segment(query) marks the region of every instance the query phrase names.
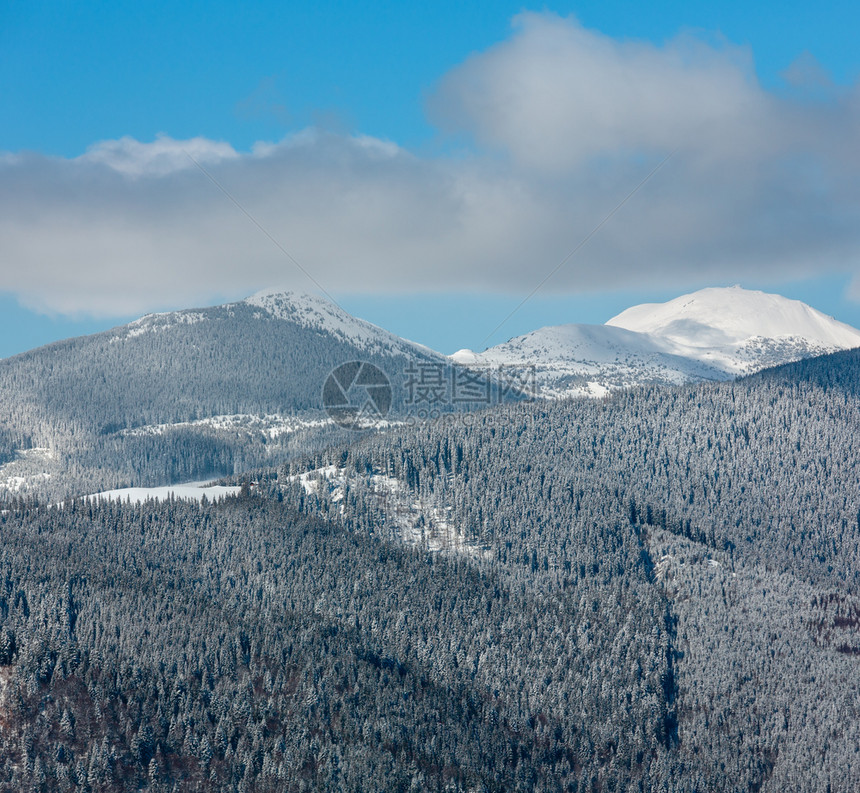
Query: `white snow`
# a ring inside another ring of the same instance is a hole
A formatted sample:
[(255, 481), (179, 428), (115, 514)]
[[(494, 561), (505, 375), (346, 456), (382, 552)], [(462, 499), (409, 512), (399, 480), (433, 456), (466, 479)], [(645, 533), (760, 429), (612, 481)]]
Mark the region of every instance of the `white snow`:
[[(666, 351), (647, 335), (604, 325), (584, 325), (570, 324), (539, 329), (492, 348), (478, 356), (482, 364), (518, 365), (561, 362), (600, 364), (616, 363), (627, 360), (665, 357)], [(674, 365), (684, 365), (685, 362), (677, 361)]]
[(659, 304), (644, 304), (632, 307), (608, 321), (607, 325), (626, 329), (647, 335), (670, 353), (709, 363), (733, 375), (750, 373), (769, 366), (811, 356), (860, 346), (860, 331), (818, 311), (802, 302), (777, 295), (735, 287), (708, 288)]
[[(235, 309), (240, 305), (248, 305), (260, 309), (253, 314), (254, 319), (265, 321), (274, 319), (292, 322), (304, 327), (316, 329), (370, 352), (393, 351), (413, 355), (417, 352), (434, 357), (444, 357), (423, 345), (403, 339), (384, 329), (364, 320), (354, 317), (326, 298), (306, 292), (270, 289), (261, 291), (242, 301), (214, 307), (226, 311), (228, 316), (235, 316)], [(114, 343), (148, 333), (162, 332), (181, 325), (189, 325), (207, 321), (210, 317), (206, 310), (184, 310), (171, 312), (148, 314), (116, 330), (110, 341)]]
[(673, 354), (648, 335), (604, 325), (570, 325), (543, 328), (513, 339), (470, 358), (460, 352), (451, 357), (458, 363), (472, 367), (500, 371), (533, 369), (537, 389), (542, 396), (551, 398), (574, 395), (602, 397), (612, 390), (646, 382), (677, 384), (698, 380), (726, 379), (726, 374), (706, 363)]
[(16, 450), (16, 455), (15, 459), (0, 466), (0, 493), (13, 494), (19, 494), (28, 492), (42, 483), (52, 478), (59, 471), (55, 452), (47, 447), (36, 447)]
[(87, 497), (125, 502), (129, 500), (133, 503), (142, 503), (148, 500), (164, 501), (171, 498), (196, 501), (201, 501), (204, 495), (210, 501), (219, 498), (236, 495), (241, 491), (239, 486), (223, 486), (213, 485), (204, 481), (198, 481), (166, 486), (146, 488), (138, 487), (117, 489), (93, 494)]
[(413, 355), (417, 350), (426, 355), (439, 356), (439, 354), (422, 345), (401, 338), (380, 327), (351, 315), (329, 300), (317, 295), (295, 291), (264, 290), (242, 301), (248, 305), (258, 307), (266, 313), (260, 319), (276, 319), (290, 321), (306, 327), (318, 329), (331, 334), (362, 349), (383, 351), (389, 349)]
[(232, 415), (219, 415), (191, 421), (153, 425), (146, 425), (123, 430), (119, 433), (124, 436), (144, 436), (161, 435), (171, 430), (186, 428), (209, 428), (222, 431), (244, 432), (248, 433), (259, 432), (272, 440), (309, 428), (319, 428), (333, 424), (332, 420), (328, 418), (304, 419), (276, 414), (257, 415), (251, 414), (234, 414)]
[(464, 348), (450, 355), (450, 359), (456, 363), (464, 365), (476, 364), (480, 362), (479, 354), (469, 349)]
[(708, 380), (723, 380), (801, 358), (860, 346), (860, 331), (795, 300), (735, 286), (728, 288), (709, 288), (660, 304), (644, 304), (627, 309), (601, 326), (573, 324), (542, 328), (479, 353), (461, 349), (449, 358), (469, 367), (533, 367), (540, 395), (551, 398), (571, 395), (602, 396), (612, 390), (642, 383), (678, 384)]
[(6, 491), (14, 493), (19, 493), (37, 484), (40, 480), (45, 481), (52, 478), (52, 474), (45, 472), (41, 472), (30, 476), (11, 476), (2, 481), (2, 486)]
[(488, 555), (487, 549), (469, 540), (464, 531), (450, 521), (451, 505), (420, 498), (402, 480), (379, 473), (360, 474), (332, 465), (291, 476), (292, 480), (300, 483), (306, 492), (324, 496), (339, 507), (340, 515), (345, 514), (344, 497), (348, 488), (354, 498), (365, 499), (381, 507), (385, 515), (386, 527), (398, 541), (435, 553), (459, 553), (475, 558)]
[(162, 332), (178, 325), (190, 325), (206, 321), (207, 317), (203, 312), (186, 310), (182, 311), (149, 314), (142, 316), (119, 329), (122, 333), (114, 335), (110, 340), (110, 344), (149, 333)]
[(608, 321), (607, 325), (668, 338), (689, 347), (713, 347), (737, 343), (753, 337), (773, 338), (798, 337), (824, 346), (842, 349), (860, 346), (860, 331), (820, 312), (802, 302), (776, 295), (734, 286), (727, 288), (708, 288), (659, 304), (642, 304), (629, 308)]
[(14, 667), (10, 665), (8, 666), (0, 667), (0, 733), (2, 733), (4, 728), (8, 728), (12, 715), (12, 710), (10, 706), (11, 693), (10, 688)]

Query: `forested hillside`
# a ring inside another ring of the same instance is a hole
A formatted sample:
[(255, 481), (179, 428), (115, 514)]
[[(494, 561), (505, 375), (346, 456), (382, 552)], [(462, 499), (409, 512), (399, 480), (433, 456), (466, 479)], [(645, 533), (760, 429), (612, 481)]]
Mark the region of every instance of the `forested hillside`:
[(853, 791), (860, 787), (860, 521), (857, 353), (842, 353), (732, 383), (629, 391), (605, 400), (521, 404), (390, 431), (255, 474), (241, 497), (223, 503), (122, 505), (69, 502), (63, 508), (22, 505), (0, 516), (0, 741), (0, 790), (264, 790)]
[[(301, 451), (355, 437), (334, 424), (324, 410), (322, 395), (324, 383), (333, 369), (356, 359), (380, 368), (391, 384), (391, 405), (385, 419), (402, 420), (407, 412), (409, 374), (423, 367), (444, 384), (451, 379), (451, 364), (443, 357), (354, 318), (326, 301), (305, 296), (275, 295), (212, 308), (153, 315), (105, 333), (60, 342), (0, 362), (0, 463), (17, 460), (0, 478), (0, 494), (32, 493), (57, 500), (69, 495), (131, 485), (152, 485), (231, 474), (256, 466), (277, 464)], [(445, 410), (465, 408), (444, 401), (439, 407)]]
[[(608, 543), (638, 542), (646, 579), (667, 598), (671, 669), (677, 688), (672, 700), (678, 735), (671, 754), (701, 790), (763, 789), (854, 790), (860, 785), (860, 765), (852, 749), (860, 739), (857, 716), (860, 693), (860, 457), (860, 404), (857, 400), (858, 352), (847, 352), (786, 367), (731, 384), (630, 391), (601, 402), (575, 401), (517, 406), (474, 418), (469, 428), (443, 422), (364, 442), (350, 450), (342, 469), (355, 472), (328, 497), (322, 484), (323, 512), (335, 516), (345, 507), (348, 523), (360, 531), (376, 530), (396, 536), (403, 499), (395, 492), (383, 498), (366, 473), (370, 468), (409, 485), (415, 497), (444, 511), (468, 553), (521, 584), (552, 592), (588, 589), (597, 581), (630, 577), (631, 566), (616, 563)], [(333, 462), (320, 456), (307, 462), (310, 468)]]
[[(3, 518), (0, 663), (0, 788), (7, 790), (254, 790), (559, 790), (568, 782), (618, 775), (649, 781), (673, 742), (667, 671), (668, 630), (663, 597), (644, 580), (636, 542), (607, 542), (603, 574), (572, 590), (542, 591), (456, 557), (432, 556), (296, 514), (282, 503), (251, 498), (220, 506), (154, 505), (135, 507), (76, 505), (63, 510), (23, 511)], [(607, 575), (616, 566), (631, 573), (626, 578)]]

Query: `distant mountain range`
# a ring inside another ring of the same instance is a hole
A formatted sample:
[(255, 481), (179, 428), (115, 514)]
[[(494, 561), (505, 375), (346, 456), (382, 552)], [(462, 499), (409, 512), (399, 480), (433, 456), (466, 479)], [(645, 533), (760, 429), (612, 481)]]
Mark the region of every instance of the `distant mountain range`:
[(277, 461), (340, 438), (345, 432), (326, 411), (321, 398), (326, 377), (340, 365), (358, 360), (380, 369), (391, 382), (389, 409), (379, 422), (403, 420), (406, 397), (402, 382), (410, 370), (431, 369), (446, 378), (453, 365), (441, 355), (353, 317), (322, 298), (296, 293), (260, 293), (246, 300), (220, 306), (150, 315), (103, 333), (63, 341), (0, 361), (0, 464), (0, 493), (45, 492), (60, 499), (70, 491), (159, 484), (230, 474)]
[[(63, 341), (0, 361), (0, 495), (36, 492), (59, 498), (74, 492), (187, 481), (246, 471), (352, 437), (324, 403), (324, 391), (347, 401), (385, 392), (384, 409), (361, 426), (375, 429), (456, 410), (490, 406), (523, 397), (511, 384), (528, 386), (533, 373), (539, 396), (600, 395), (634, 385), (724, 380), (798, 359), (860, 346), (860, 332), (792, 299), (734, 288), (706, 289), (665, 303), (634, 306), (603, 325), (566, 325), (540, 329), (477, 354), (465, 349), (448, 357), (352, 316), (322, 297), (292, 292), (261, 292), (245, 300), (220, 306), (150, 315), (103, 333)], [(355, 369), (354, 361), (366, 362), (372, 369)]]
[(479, 353), (463, 349), (450, 357), (457, 363), (475, 367), (534, 367), (539, 391), (543, 396), (600, 395), (619, 388), (645, 384), (680, 384), (708, 380), (725, 380), (789, 362), (860, 346), (860, 331), (795, 300), (735, 286), (728, 288), (708, 288), (659, 304), (644, 304), (631, 307), (602, 325), (573, 324), (542, 328)]

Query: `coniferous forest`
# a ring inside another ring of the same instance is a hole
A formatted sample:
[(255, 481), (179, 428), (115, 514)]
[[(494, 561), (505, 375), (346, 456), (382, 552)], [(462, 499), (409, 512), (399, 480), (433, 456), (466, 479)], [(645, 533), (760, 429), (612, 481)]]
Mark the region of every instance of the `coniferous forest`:
[(860, 782), (860, 355), (848, 352), (790, 365), (731, 383), (634, 389), (600, 400), (525, 402), (330, 443), (232, 480), (243, 485), (240, 496), (212, 503), (11, 499), (0, 517), (0, 791), (101, 791), (855, 791)]

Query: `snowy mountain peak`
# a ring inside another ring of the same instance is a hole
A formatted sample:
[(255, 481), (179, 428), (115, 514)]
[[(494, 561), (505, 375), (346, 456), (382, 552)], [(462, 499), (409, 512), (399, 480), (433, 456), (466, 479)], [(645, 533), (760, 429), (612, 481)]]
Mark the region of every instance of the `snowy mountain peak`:
[(860, 331), (823, 314), (804, 303), (777, 295), (743, 288), (737, 285), (727, 288), (708, 288), (658, 304), (643, 304), (629, 308), (611, 319), (605, 324), (664, 338), (686, 347), (709, 348), (740, 344), (752, 339), (787, 340), (803, 340), (809, 348), (827, 351), (860, 346)]
[(601, 326), (563, 325), (536, 330), (476, 355), (464, 349), (450, 357), (460, 365), (501, 365), (532, 368), (540, 391), (546, 396), (581, 394), (599, 395), (618, 388), (647, 383), (679, 383), (730, 378), (803, 358), (860, 346), (860, 331), (829, 317), (801, 302), (735, 285), (727, 288), (708, 288), (659, 304), (642, 304), (628, 309)]
[(439, 355), (423, 346), (401, 338), (378, 326), (353, 316), (328, 299), (312, 293), (286, 290), (262, 290), (241, 302), (262, 310), (267, 318), (292, 322), (302, 326), (323, 331), (367, 351), (379, 351), (391, 348), (412, 353), (418, 351), (425, 355)]
[(275, 311), (284, 306), (305, 307), (309, 309), (318, 308), (340, 310), (334, 302), (318, 294), (299, 290), (277, 289), (265, 289), (259, 291), (247, 298), (242, 302), (263, 308), (269, 311)]
[(114, 329), (111, 343), (118, 343), (151, 333), (161, 333), (179, 327), (231, 317), (255, 321), (284, 321), (328, 335), (370, 354), (384, 354), (392, 353), (439, 358), (445, 357), (424, 346), (404, 339), (380, 327), (351, 315), (330, 300), (316, 294), (299, 291), (269, 289), (261, 291), (241, 301), (199, 309), (189, 309), (146, 315), (124, 326)]
[(480, 359), (479, 355), (470, 349), (464, 348), (457, 351), (449, 356), (452, 361), (458, 364), (465, 365), (471, 365), (479, 363)]
[(604, 325), (569, 324), (538, 329), (477, 354), (469, 350), (461, 350), (450, 357), (457, 364), (473, 367), (511, 368), (534, 380), (534, 384), (541, 395), (550, 398), (576, 395), (601, 396), (612, 390), (646, 383), (657, 384), (680, 384), (693, 381), (728, 379), (725, 373), (707, 363), (674, 354), (647, 334)]
[(243, 303), (263, 310), (269, 318), (291, 321), (307, 326), (345, 329), (355, 323), (368, 324), (349, 315), (333, 302), (321, 296), (306, 292), (287, 290), (263, 290), (245, 299)]

